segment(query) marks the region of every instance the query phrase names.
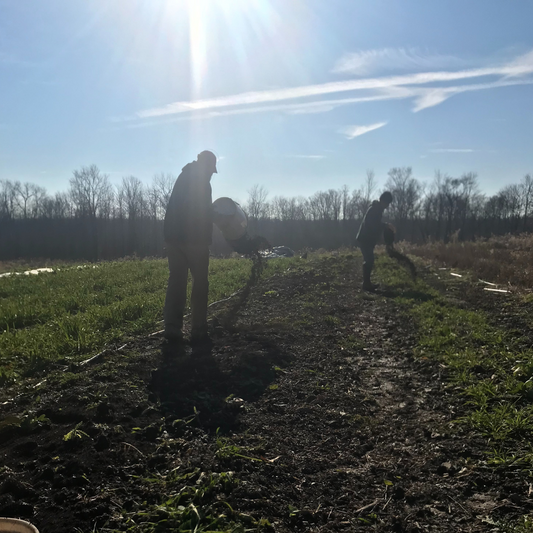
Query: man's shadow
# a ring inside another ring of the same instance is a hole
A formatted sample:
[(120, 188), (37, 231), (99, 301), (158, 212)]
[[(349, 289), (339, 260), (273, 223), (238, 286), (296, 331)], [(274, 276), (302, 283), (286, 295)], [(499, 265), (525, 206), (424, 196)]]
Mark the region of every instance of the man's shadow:
[(159, 399), (163, 413), (167, 418), (177, 420), (177, 424), (199, 426), (209, 431), (227, 432), (239, 428), (240, 415), (246, 408), (247, 403), (256, 401), (276, 378), (275, 366), (288, 364), (289, 357), (267, 338), (254, 337), (250, 343), (240, 336), (214, 340), (216, 341), (192, 347), (184, 343), (163, 349), (160, 365), (152, 374), (150, 389)]
[(375, 290), (374, 294), (385, 297), (391, 299), (403, 298), (409, 300), (413, 300), (417, 302), (424, 302), (432, 300), (436, 297), (429, 293), (422, 290), (418, 290), (416, 287), (402, 289), (387, 287), (383, 287)]

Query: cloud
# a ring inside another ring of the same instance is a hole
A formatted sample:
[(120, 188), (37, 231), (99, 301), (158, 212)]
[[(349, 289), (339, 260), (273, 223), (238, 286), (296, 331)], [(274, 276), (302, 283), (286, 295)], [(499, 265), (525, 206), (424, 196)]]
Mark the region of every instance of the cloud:
[[(269, 103), (350, 91), (386, 89), (414, 85), (421, 85), (438, 82), (446, 82), (498, 75), (522, 75), (528, 69), (523, 65), (495, 68), (483, 68), (449, 72), (445, 71), (418, 73), (400, 76), (393, 76), (343, 81), (281, 89), (250, 92), (214, 98), (191, 101), (180, 101), (161, 107), (148, 109), (137, 112), (137, 118), (147, 118), (210, 109), (217, 109), (226, 107)], [(532, 66), (529, 72), (533, 72), (533, 64)]]
[(432, 153), (469, 153), (474, 152), (474, 150), (469, 148), (463, 149), (457, 149), (452, 148), (448, 149), (433, 149), (429, 151)]
[[(132, 122), (130, 118), (126, 127), (134, 129), (193, 120), (204, 120), (235, 115), (251, 114), (280, 111), (290, 114), (319, 113), (324, 113), (341, 106), (352, 104), (399, 99), (413, 99), (415, 103), (412, 112), (417, 112), (437, 105), (457, 94), (470, 91), (486, 90), (501, 87), (520, 85), (533, 84), (533, 80), (512, 80), (508, 79), (491, 83), (456, 86), (450, 86), (445, 88), (391, 87), (377, 89), (373, 95), (348, 98), (342, 98), (314, 101), (303, 103), (294, 103), (247, 107), (234, 107), (229, 109), (197, 111), (186, 114), (171, 115), (172, 118), (158, 117), (150, 121)], [(112, 121), (119, 124), (122, 119), (116, 118)]]
[(339, 133), (344, 134), (348, 139), (352, 139), (374, 130), (378, 129), (386, 125), (388, 122), (382, 122), (369, 125), (355, 125), (347, 126), (338, 131)]
[[(417, 112), (441, 104), (452, 96), (465, 92), (483, 90), (516, 85), (532, 84), (533, 64), (533, 50), (504, 64), (496, 66), (444, 71), (440, 70), (338, 81), (320, 84), (240, 93), (212, 98), (187, 101), (178, 101), (164, 106), (140, 110), (133, 117), (119, 118), (115, 122), (136, 122), (135, 127), (166, 123), (160, 119), (173, 117), (170, 122), (182, 120), (199, 120), (232, 115), (280, 111), (291, 114), (324, 113), (342, 105), (392, 99), (414, 99), (413, 111)], [(403, 57), (403, 65), (426, 66), (432, 62), (452, 63), (452, 57), (423, 55), (407, 50), (396, 51), (396, 56), (390, 48), (385, 51), (372, 51), (360, 56), (368, 58), (386, 58)], [(348, 98), (323, 98), (327, 96), (349, 92), (356, 94)], [(495, 77), (500, 79), (472, 83), (474, 79)], [(151, 122), (147, 119), (158, 119)], [(303, 99), (308, 101), (296, 102)]]
[(318, 160), (323, 159), (327, 156), (321, 155), (292, 155), (287, 157), (303, 159)]
[(346, 54), (337, 61), (333, 69), (333, 73), (347, 73), (357, 75), (369, 75), (380, 71), (433, 69), (465, 67), (465, 61), (453, 56), (429, 54), (413, 48), (385, 48), (379, 49), (360, 51)]
[[(533, 66), (533, 50), (526, 53), (516, 58), (508, 64), (510, 66), (518, 71), (522, 71), (523, 75), (524, 74), (530, 73)], [(521, 75), (519, 74), (514, 74), (515, 75)], [(512, 74), (509, 74), (510, 77)]]
[(502, 87), (521, 85), (533, 84), (533, 80), (525, 79), (512, 79), (507, 78), (491, 83), (466, 85), (442, 88), (426, 89), (418, 92), (419, 96), (415, 101), (415, 106), (412, 110), (415, 112), (435, 106), (443, 102), (452, 96), (464, 92), (484, 90)]
[(335, 105), (326, 105), (317, 103), (316, 105), (305, 107), (293, 108), (286, 111), (290, 114), (308, 114), (321, 113), (328, 112), (334, 109)]
[[(138, 122), (129, 122), (125, 127), (133, 129), (192, 120), (202, 120), (235, 115), (260, 113), (276, 111), (283, 111), (290, 114), (295, 114), (307, 112), (312, 113), (325, 112), (343, 105), (376, 101), (408, 98), (414, 95), (411, 90), (402, 88), (389, 88), (391, 89), (381, 90), (376, 94), (371, 96), (326, 100), (296, 104), (281, 104), (266, 106), (247, 107), (241, 108), (238, 107), (220, 111), (193, 112), (189, 114), (183, 114), (167, 119), (156, 117), (157, 120)], [(120, 118), (115, 118), (113, 122), (120, 122)]]

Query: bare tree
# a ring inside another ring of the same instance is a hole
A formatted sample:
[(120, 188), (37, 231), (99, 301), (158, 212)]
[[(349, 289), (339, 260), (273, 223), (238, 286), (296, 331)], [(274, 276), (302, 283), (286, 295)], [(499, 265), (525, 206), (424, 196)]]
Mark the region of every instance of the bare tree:
[(152, 186), (157, 195), (159, 202), (159, 217), (163, 218), (175, 183), (177, 178), (173, 174), (160, 172), (162, 173), (154, 175), (153, 180)]
[(289, 205), (289, 200), (282, 196), (277, 196), (272, 199), (271, 204), (271, 216), (275, 219), (284, 221), (286, 220), (290, 220)]
[(309, 201), (305, 198), (301, 196), (289, 199), (290, 205), (290, 220), (306, 220), (310, 218), (309, 211)]
[(71, 206), (67, 194), (58, 192), (54, 197), (46, 196), (42, 203), (41, 215), (45, 218), (52, 218), (56, 219), (67, 218), (71, 215)]
[(120, 220), (126, 218), (126, 204), (124, 192), (122, 185), (116, 185), (116, 192), (114, 195), (115, 200), (114, 207), (115, 207), (113, 217)]
[(161, 204), (158, 190), (152, 185), (145, 189), (145, 198), (147, 214), (152, 220), (157, 220), (161, 211)]
[(252, 188), (247, 191), (249, 196), (246, 206), (246, 210), (249, 217), (256, 220), (268, 216), (268, 205), (267, 203), (268, 191), (262, 186), (255, 184)]
[(500, 202), (500, 206), (502, 210), (502, 218), (507, 219), (511, 232), (517, 232), (520, 222), (522, 213), (523, 203), (522, 191), (520, 185), (513, 184), (505, 187), (499, 192)]
[(102, 174), (96, 165), (92, 165), (88, 167), (83, 167), (79, 170), (73, 170), (73, 176), (70, 180), (70, 196), (79, 216), (86, 216), (92, 219), (96, 219), (104, 205), (112, 195), (113, 191), (107, 174)]
[(35, 186), (34, 195), (31, 202), (30, 209), (30, 214), (32, 218), (38, 218), (42, 216), (44, 205), (48, 196), (44, 187), (39, 186)]
[(309, 200), (309, 204), (311, 213), (314, 220), (330, 220), (332, 217), (331, 198), (328, 192), (322, 191), (317, 191)]
[(43, 198), (46, 194), (45, 189), (32, 183), (26, 182), (22, 184), (17, 182), (15, 189), (16, 195), (16, 200), (23, 218), (26, 219), (32, 216), (37, 216), (39, 203), (42, 203)]
[(527, 173), (524, 177), (520, 186), (521, 188), (521, 193), (523, 197), (524, 208), (523, 217), (523, 229), (526, 230), (527, 228), (527, 221), (532, 200), (533, 200), (533, 180), (531, 175)]
[(421, 185), (412, 175), (412, 167), (397, 167), (389, 170), (388, 174), (389, 178), (384, 186), (392, 193), (394, 200), (390, 208), (391, 214), (395, 219), (401, 228), (407, 220), (414, 218), (420, 206), (421, 190)]
[(17, 191), (20, 184), (19, 182), (12, 183), (10, 180), (0, 180), (0, 219), (10, 219), (15, 217), (17, 204)]
[(342, 207), (342, 190), (330, 189), (327, 191), (329, 206), (330, 204), (331, 216), (333, 220), (338, 221), (340, 218)]
[(130, 220), (134, 220), (141, 217), (145, 209), (144, 188), (140, 179), (134, 176), (122, 177), (121, 193), (124, 200), (126, 211)]
[(370, 206), (373, 200), (373, 196), (377, 186), (377, 184), (374, 171), (369, 168), (366, 172), (366, 178), (364, 183), (360, 190), (360, 204), (359, 208), (363, 215), (364, 215)]

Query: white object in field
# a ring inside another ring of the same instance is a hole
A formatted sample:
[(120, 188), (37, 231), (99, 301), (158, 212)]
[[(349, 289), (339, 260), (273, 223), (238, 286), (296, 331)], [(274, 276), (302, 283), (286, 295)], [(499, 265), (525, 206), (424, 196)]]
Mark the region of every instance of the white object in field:
[[(0, 274), (0, 277), (5, 277), (13, 275), (22, 275), (20, 274), (29, 275), (36, 275), (45, 272), (53, 272), (55, 271), (51, 268), (37, 268), (39, 269), (28, 270), (30, 271), (18, 272), (12, 272)], [(0, 531), (2, 531), (1, 528)]]
[(39, 533), (36, 527), (26, 521), (13, 518), (0, 517), (0, 533)]
[(284, 258), (292, 257), (296, 254), (293, 250), (286, 246), (278, 246), (270, 249), (261, 251), (260, 254), (263, 258), (267, 259), (276, 258)]
[(223, 234), (224, 238), (231, 241), (239, 239), (246, 234), (247, 223), (247, 219), (245, 214), (239, 205), (231, 199), (227, 197), (223, 197), (212, 202), (214, 222)]
[(450, 275), (456, 277), (462, 277), (462, 275), (452, 272), (450, 272)]
[(492, 288), (486, 288), (485, 286), (484, 291), (486, 291), (498, 293), (509, 293), (509, 291), (508, 290)]

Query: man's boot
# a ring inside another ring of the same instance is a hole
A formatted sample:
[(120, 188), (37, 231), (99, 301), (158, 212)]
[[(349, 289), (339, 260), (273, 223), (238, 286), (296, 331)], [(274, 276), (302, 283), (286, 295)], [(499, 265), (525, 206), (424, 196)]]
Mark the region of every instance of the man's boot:
[(363, 290), (372, 292), (376, 290), (378, 286), (374, 284), (371, 283), (371, 276), (372, 266), (365, 263), (363, 265)]
[(198, 325), (193, 326), (192, 328), (190, 340), (191, 344), (197, 344), (195, 345), (201, 344), (210, 343), (209, 330), (207, 323), (206, 324)]

